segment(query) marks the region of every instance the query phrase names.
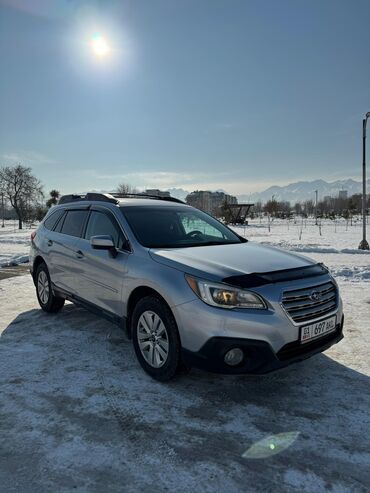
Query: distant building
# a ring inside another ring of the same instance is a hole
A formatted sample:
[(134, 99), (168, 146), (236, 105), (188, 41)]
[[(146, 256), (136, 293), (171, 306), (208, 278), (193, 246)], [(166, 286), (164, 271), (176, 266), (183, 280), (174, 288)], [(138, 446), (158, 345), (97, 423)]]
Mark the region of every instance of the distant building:
[(215, 216), (219, 216), (221, 212), (222, 205), (225, 203), (230, 204), (237, 204), (237, 198), (233, 196), (221, 192), (201, 191), (197, 190), (190, 193), (186, 198), (186, 202), (190, 205)]
[(170, 197), (170, 192), (166, 191), (162, 191), (158, 189), (146, 189), (145, 192), (145, 194), (159, 197)]
[(338, 198), (340, 199), (344, 199), (345, 201), (348, 197), (348, 191), (346, 190), (340, 190), (339, 193)]
[(332, 201), (332, 197), (327, 195), (323, 197), (323, 201), (328, 204), (330, 204)]
[(188, 194), (186, 198), (186, 202), (190, 205), (204, 211), (204, 212), (211, 213), (211, 193), (213, 192), (207, 191), (194, 191), (189, 194)]

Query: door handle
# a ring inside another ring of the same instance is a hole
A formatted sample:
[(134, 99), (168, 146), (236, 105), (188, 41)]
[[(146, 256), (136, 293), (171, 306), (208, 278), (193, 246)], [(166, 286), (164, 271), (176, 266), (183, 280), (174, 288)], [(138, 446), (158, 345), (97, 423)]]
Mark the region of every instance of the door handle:
[(79, 259), (82, 259), (84, 256), (83, 252), (80, 250), (79, 249), (76, 253), (76, 257)]
[(48, 240), (47, 244), (48, 246), (52, 246), (53, 245), (53, 241), (52, 240)]

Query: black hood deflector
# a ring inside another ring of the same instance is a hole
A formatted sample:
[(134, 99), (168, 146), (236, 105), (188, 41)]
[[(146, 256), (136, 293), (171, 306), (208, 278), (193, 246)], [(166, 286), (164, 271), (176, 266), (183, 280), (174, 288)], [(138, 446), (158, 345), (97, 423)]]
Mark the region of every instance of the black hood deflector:
[(246, 288), (252, 288), (274, 283), (285, 282), (319, 276), (327, 274), (328, 270), (323, 264), (319, 263), (311, 266), (280, 270), (271, 272), (261, 273), (254, 273), (228, 277), (223, 279), (223, 282), (237, 287)]

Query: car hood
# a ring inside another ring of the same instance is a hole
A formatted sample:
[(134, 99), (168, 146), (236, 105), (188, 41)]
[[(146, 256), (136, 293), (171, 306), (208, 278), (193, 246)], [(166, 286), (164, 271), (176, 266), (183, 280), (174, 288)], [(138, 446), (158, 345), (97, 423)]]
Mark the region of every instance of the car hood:
[(152, 249), (148, 252), (154, 260), (165, 265), (176, 268), (187, 273), (197, 276), (202, 276), (208, 279), (222, 279), (233, 276), (256, 273), (264, 273), (306, 267), (316, 264), (314, 261), (303, 256), (283, 250), (279, 248), (271, 247), (248, 241), (245, 243), (225, 245), (219, 245), (169, 249)]

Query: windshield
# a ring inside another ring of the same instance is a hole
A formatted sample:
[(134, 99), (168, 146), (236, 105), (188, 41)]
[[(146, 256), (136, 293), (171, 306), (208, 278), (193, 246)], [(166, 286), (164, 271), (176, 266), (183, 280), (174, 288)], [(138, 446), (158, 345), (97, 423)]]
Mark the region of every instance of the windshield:
[(144, 246), (150, 248), (177, 248), (227, 244), (240, 243), (245, 241), (221, 223), (201, 211), (191, 208), (161, 207), (120, 207), (138, 241)]

